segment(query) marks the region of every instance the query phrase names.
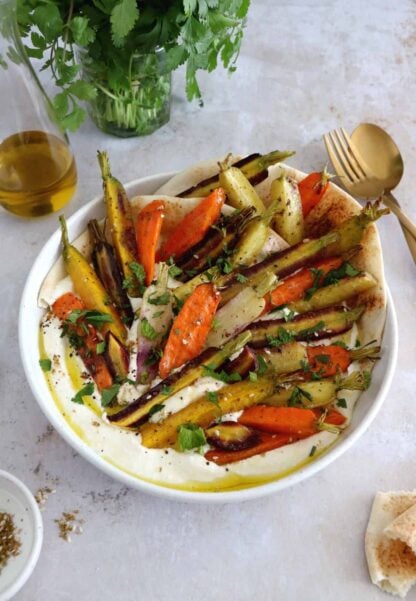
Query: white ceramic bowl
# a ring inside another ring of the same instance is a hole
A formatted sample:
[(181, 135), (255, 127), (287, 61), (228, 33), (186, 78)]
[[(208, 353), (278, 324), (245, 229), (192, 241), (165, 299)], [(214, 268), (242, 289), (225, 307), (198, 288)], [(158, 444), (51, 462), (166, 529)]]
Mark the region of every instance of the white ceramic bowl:
[[(340, 436), (335, 445), (313, 462), (284, 478), (247, 489), (225, 492), (193, 492), (171, 489), (149, 483), (129, 475), (107, 462), (98, 455), (73, 432), (58, 410), (49, 391), (44, 375), (39, 366), (39, 348), (38, 344), (39, 324), (43, 311), (37, 307), (38, 292), (43, 281), (48, 272), (60, 255), (60, 233), (58, 229), (46, 243), (37, 258), (28, 277), (22, 296), (19, 319), (19, 342), (24, 369), (31, 388), (42, 410), (51, 423), (67, 442), (91, 463), (107, 474), (134, 488), (167, 498), (187, 501), (210, 502), (210, 503), (240, 501), (263, 496), (295, 484), (317, 472), (333, 461), (349, 448), (369, 426), (383, 403), (391, 382), (397, 358), (397, 322), (391, 297), (388, 293), (388, 310), (383, 342), (382, 358), (374, 367), (371, 388), (362, 394), (354, 412), (351, 424), (347, 430)], [(104, 217), (104, 206), (101, 196), (94, 199), (79, 210), (68, 220), (70, 238), (74, 239), (86, 229), (87, 223), (90, 219)], [(152, 194), (174, 174), (166, 173), (135, 180), (125, 186), (129, 196), (140, 194)]]
[(32, 494), (22, 482), (7, 472), (0, 470), (0, 512), (6, 512), (12, 514), (21, 544), (19, 555), (11, 558), (0, 573), (0, 601), (7, 601), (13, 598), (23, 586), (33, 571), (39, 557), (43, 538), (43, 526), (40, 511)]

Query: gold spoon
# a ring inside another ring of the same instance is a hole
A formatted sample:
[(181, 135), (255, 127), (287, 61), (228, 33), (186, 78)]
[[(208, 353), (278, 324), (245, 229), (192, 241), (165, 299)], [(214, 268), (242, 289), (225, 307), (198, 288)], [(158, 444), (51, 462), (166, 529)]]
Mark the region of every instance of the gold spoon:
[(373, 193), (374, 197), (383, 194), (383, 202), (395, 213), (399, 220), (410, 250), (416, 262), (416, 240), (405, 226), (409, 223), (414, 226), (406, 215), (402, 211), (398, 202), (391, 192), (399, 183), (402, 177), (404, 169), (403, 159), (397, 146), (389, 134), (379, 126), (368, 123), (362, 123), (355, 129), (351, 135), (352, 142), (371, 171), (374, 178), (371, 183), (374, 187)]

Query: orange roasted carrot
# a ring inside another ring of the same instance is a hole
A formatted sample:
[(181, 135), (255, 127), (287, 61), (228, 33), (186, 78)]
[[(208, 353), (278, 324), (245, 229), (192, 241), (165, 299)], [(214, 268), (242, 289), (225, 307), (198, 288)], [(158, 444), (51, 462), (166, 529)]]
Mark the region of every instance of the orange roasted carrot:
[(327, 172), (326, 168), (321, 172), (314, 172), (310, 174), (298, 183), (298, 187), (301, 199), (303, 212), (305, 218), (308, 214), (320, 201), (329, 187), (329, 181), (332, 176)]
[(172, 325), (162, 358), (159, 364), (159, 374), (162, 379), (166, 378), (173, 369), (182, 365), (194, 358), (201, 352), (210, 329), (221, 297), (215, 286), (210, 282), (196, 287), (192, 294), (188, 297)]
[(307, 354), (309, 367), (312, 372), (319, 372), (320, 377), (328, 377), (336, 375), (339, 372), (345, 372), (348, 368), (353, 358), (349, 349), (338, 345), (319, 345), (321, 346), (307, 347)]
[(328, 272), (341, 266), (344, 260), (338, 256), (321, 260), (307, 268), (303, 268), (293, 275), (288, 277), (281, 281), (275, 289), (265, 295), (266, 305), (262, 313), (267, 313), (273, 308), (301, 299), (310, 288), (314, 285), (316, 277), (317, 269), (321, 271), (317, 284), (320, 285)]
[(327, 414), (325, 418), (325, 423), (337, 426), (339, 426), (343, 425), (346, 420), (346, 417), (338, 411), (334, 409), (330, 409)]
[(165, 204), (163, 200), (154, 200), (140, 211), (137, 218), (136, 227), (136, 232), (139, 262), (141, 263), (145, 271), (146, 277), (146, 285), (149, 286), (153, 280), (155, 267), (156, 250), (165, 214)]
[(278, 407), (262, 405), (255, 405), (244, 410), (238, 421), (247, 426), (271, 433), (279, 433), (296, 436), (300, 438), (307, 437), (317, 432), (317, 417), (314, 411), (308, 409), (293, 407)]
[(93, 325), (86, 323), (80, 318), (73, 324), (67, 321), (71, 313), (76, 310), (81, 310), (87, 309), (81, 299), (69, 292), (64, 294), (55, 301), (52, 306), (53, 313), (61, 320), (65, 322), (69, 333), (76, 335), (77, 345), (77, 351), (100, 390), (111, 387), (113, 383), (113, 379), (103, 356), (97, 353), (97, 345), (102, 341)]
[(165, 261), (171, 257), (178, 258), (188, 250), (203, 239), (208, 230), (219, 218), (225, 199), (225, 191), (221, 188), (216, 188), (212, 193), (201, 201), (194, 209), (190, 211), (174, 229), (160, 250), (157, 256), (157, 261)]
[(260, 440), (257, 444), (250, 448), (235, 451), (215, 450), (210, 450), (205, 454), (205, 458), (209, 461), (215, 462), (218, 465), (223, 465), (252, 457), (297, 441), (298, 439), (292, 435), (284, 434), (274, 434), (260, 433)]

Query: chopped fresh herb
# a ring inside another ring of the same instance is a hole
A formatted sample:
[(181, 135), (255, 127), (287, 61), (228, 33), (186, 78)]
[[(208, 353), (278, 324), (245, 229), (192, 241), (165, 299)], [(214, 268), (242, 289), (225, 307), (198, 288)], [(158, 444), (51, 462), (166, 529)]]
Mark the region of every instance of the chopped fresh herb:
[(86, 396), (93, 394), (94, 390), (94, 384), (91, 382), (87, 384), (76, 393), (74, 397), (71, 398), (71, 401), (78, 404), (84, 404), (83, 397)]
[(101, 391), (101, 404), (104, 408), (105, 407), (109, 406), (117, 396), (120, 389), (120, 384), (114, 384), (114, 385)]
[(184, 300), (181, 299), (175, 296), (174, 295), (175, 304), (174, 309), (174, 313), (177, 314), (179, 313), (184, 304)]
[(361, 341), (357, 338), (356, 342), (355, 343), (355, 348), (357, 348), (361, 346)]
[(212, 282), (215, 278), (215, 274), (208, 270), (203, 274), (205, 279), (209, 282)]
[(155, 312), (152, 316), (153, 318), (157, 318), (161, 316), (164, 312), (164, 310), (162, 310)]
[(340, 398), (336, 400), (336, 405), (341, 408), (347, 408), (347, 402), (345, 398)]
[(186, 270), (185, 273), (189, 278), (193, 278), (198, 272), (198, 270), (196, 269), (188, 269), (190, 270)]
[(137, 262), (130, 262), (128, 265), (130, 269), (136, 278), (139, 284), (139, 285), (143, 285), (146, 277), (145, 269), (144, 269), (143, 265)]
[(175, 278), (183, 273), (183, 270), (175, 264), (172, 258), (170, 258), (168, 262), (169, 266), (170, 264), (169, 271), (169, 276), (173, 278)]
[(149, 411), (148, 416), (150, 417), (156, 413), (160, 411), (164, 408), (164, 405), (162, 404), (155, 404)]
[(130, 318), (128, 316), (124, 315), (122, 317), (121, 315), (121, 320), (123, 324), (128, 325), (130, 325)]
[(132, 276), (127, 276), (129, 277), (124, 278), (122, 284), (123, 289), (127, 289), (133, 286), (134, 285), (133, 278)]
[(290, 398), (287, 405), (292, 407), (298, 405), (302, 405), (302, 397), (306, 398), (307, 400), (311, 402), (312, 398), (311, 394), (301, 388), (297, 386), (295, 386), (291, 394)]
[(316, 446), (312, 446), (311, 451), (310, 449), (309, 457), (312, 457), (315, 453), (317, 449), (317, 447)]
[(237, 281), (242, 284), (246, 282), (247, 282), (248, 278), (242, 274), (241, 273), (237, 273), (236, 276), (235, 275)]
[(325, 354), (320, 354), (315, 356), (315, 360), (320, 363), (327, 364), (330, 362), (330, 356)]
[(48, 372), (51, 371), (52, 365), (52, 363), (50, 359), (46, 358), (47, 359), (41, 359), (39, 360), (39, 364), (41, 368), (44, 372)]
[(150, 304), (157, 305), (167, 305), (169, 302), (171, 297), (169, 292), (166, 292), (158, 296), (151, 296), (147, 299)]
[(96, 352), (97, 354), (101, 354), (104, 353), (105, 349), (106, 349), (106, 345), (105, 341), (100, 341), (96, 346)]
[(352, 266), (349, 262), (345, 262), (337, 269), (330, 270), (326, 275), (322, 283), (323, 286), (325, 286), (338, 283), (339, 280), (347, 276), (352, 277), (356, 276), (361, 272)]
[(285, 321), (285, 322), (289, 322), (293, 320), (295, 316), (295, 312), (286, 308), (284, 308), (283, 311), (283, 317)]
[(218, 393), (213, 391), (208, 391), (206, 394), (207, 400), (216, 406), (217, 408), (220, 412), (220, 414), (222, 414), (222, 410), (220, 404), (219, 405), (219, 400)]
[(149, 322), (146, 317), (141, 319), (140, 327), (140, 331), (142, 336), (149, 340), (154, 340), (158, 337), (158, 333)]
[(77, 324), (78, 320), (81, 319), (93, 325), (100, 325), (103, 323), (109, 323), (113, 322), (112, 316), (106, 313), (101, 312), (97, 310), (84, 310), (74, 309), (69, 315), (66, 321), (74, 325)]
[(314, 334), (318, 333), (324, 329), (325, 325), (324, 321), (319, 321), (318, 323), (313, 326), (304, 329), (299, 332), (299, 337), (302, 338), (308, 339), (313, 338)]
[(290, 342), (294, 341), (294, 335), (289, 332), (282, 327), (279, 326), (277, 336), (268, 335), (266, 336), (267, 342), (269, 346), (277, 347)]
[(300, 366), (302, 370), (306, 373), (310, 372), (311, 368), (310, 369), (310, 365), (307, 360), (303, 359), (300, 362)]
[(258, 376), (256, 372), (250, 371), (249, 372), (249, 380), (253, 382), (256, 382), (258, 380)]
[(188, 424), (183, 424), (178, 427), (178, 443), (179, 449), (183, 452), (187, 450), (191, 450), (196, 448), (200, 448), (206, 444), (206, 439), (205, 434), (202, 428), (196, 424), (190, 423), (186, 423)]
[(257, 361), (258, 365), (257, 372), (258, 375), (263, 375), (268, 369), (268, 365), (266, 361), (262, 355), (258, 355), (257, 357)]
[(305, 298), (306, 300), (310, 300), (320, 285), (320, 283), (324, 274), (323, 270), (315, 268), (311, 268), (310, 270), (313, 276), (313, 280), (312, 285), (310, 288), (306, 290), (305, 294)]
[(163, 354), (162, 350), (157, 348), (153, 348), (150, 352), (144, 363), (147, 366), (156, 365), (154, 364), (158, 363), (161, 358)]
[(346, 343), (341, 340), (337, 340), (330, 343), (333, 345), (340, 346), (342, 348), (349, 350), (349, 348)]
[(217, 259), (216, 264), (220, 269), (223, 274), (229, 274), (232, 272), (233, 268), (232, 264), (228, 258), (221, 257)]
[(165, 395), (163, 396), (168, 396), (172, 394), (172, 387), (165, 385), (164, 385), (161, 390), (161, 394)]
[(370, 372), (368, 371), (363, 371), (362, 376), (363, 374), (365, 388), (363, 389), (367, 390), (369, 387), (370, 386), (372, 377)]
[(223, 369), (219, 372), (207, 365), (203, 365), (204, 375), (209, 376), (225, 383), (230, 383), (242, 380), (241, 376), (237, 373), (227, 374)]
[(324, 370), (325, 369), (321, 368), (317, 371), (313, 371), (311, 374), (311, 380), (316, 381), (318, 381), (322, 379), (324, 375)]

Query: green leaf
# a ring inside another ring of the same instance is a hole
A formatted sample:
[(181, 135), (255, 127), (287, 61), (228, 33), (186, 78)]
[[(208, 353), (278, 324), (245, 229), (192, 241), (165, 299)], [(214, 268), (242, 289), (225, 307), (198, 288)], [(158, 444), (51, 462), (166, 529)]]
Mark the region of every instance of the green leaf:
[(290, 331), (283, 329), (285, 328), (279, 326), (277, 336), (267, 335), (266, 337), (268, 346), (277, 347), (290, 342), (294, 341), (294, 335), (289, 332)]
[(76, 131), (85, 119), (86, 115), (86, 111), (82, 108), (75, 106), (73, 110), (64, 117), (60, 118), (60, 122), (63, 128), (72, 131)]
[(113, 39), (116, 45), (120, 45), (122, 41), (133, 28), (139, 16), (139, 11), (137, 5), (136, 0), (122, 0), (112, 9), (110, 21), (112, 29)]
[(149, 322), (146, 317), (141, 319), (140, 327), (140, 331), (142, 336), (149, 340), (154, 340), (158, 337), (158, 333)]
[(299, 332), (299, 338), (304, 338), (308, 340), (308, 339), (313, 338), (316, 333), (318, 333), (325, 328), (325, 324), (322, 320), (313, 326), (304, 329)]
[(166, 305), (170, 302), (171, 296), (169, 292), (166, 292), (158, 296), (150, 296), (148, 299), (149, 304), (158, 305)]
[(228, 374), (222, 369), (219, 373), (214, 369), (208, 365), (203, 365), (203, 371), (205, 376), (208, 376), (225, 383), (230, 383), (234, 382), (241, 381), (241, 376), (237, 373)]
[(148, 417), (150, 417), (156, 413), (160, 411), (164, 408), (164, 405), (162, 404), (157, 404), (153, 406), (152, 406), (148, 413)]
[(91, 101), (95, 98), (97, 93), (96, 89), (93, 85), (82, 80), (77, 80), (70, 84), (67, 88), (68, 93), (74, 95), (81, 100)]
[(188, 16), (192, 14), (196, 9), (198, 4), (198, 0), (183, 0), (183, 5), (185, 14)]
[(267, 372), (268, 368), (268, 365), (266, 361), (262, 355), (257, 355), (257, 360), (258, 366), (257, 373), (258, 375), (262, 375)]
[(206, 444), (206, 438), (203, 429), (196, 424), (189, 423), (187, 424), (183, 424), (178, 427), (178, 443), (179, 449), (183, 452), (187, 450), (191, 450), (197, 448), (199, 448)]
[(345, 398), (340, 398), (336, 400), (336, 405), (341, 408), (347, 408), (347, 402)]
[(31, 31), (31, 42), (33, 46), (42, 50), (46, 50), (47, 44), (45, 38), (37, 32), (33, 31), (32, 33)]
[(82, 16), (74, 16), (70, 24), (70, 27), (73, 37), (75, 43), (80, 46), (87, 46), (93, 42), (96, 36), (95, 32), (89, 25), (89, 18)]
[(161, 394), (165, 395), (163, 396), (168, 396), (172, 394), (172, 387), (165, 385), (164, 385), (161, 390)]
[(71, 398), (71, 401), (78, 404), (84, 404), (83, 397), (86, 396), (92, 395), (95, 389), (94, 384), (91, 382), (87, 384), (75, 394), (75, 396)]
[(117, 396), (120, 389), (120, 384), (114, 384), (114, 385), (101, 391), (101, 404), (104, 408), (105, 407), (109, 406)]
[(242, 274), (241, 273), (237, 273), (235, 276), (237, 281), (240, 283), (244, 283), (247, 282), (248, 278)]
[(97, 354), (101, 354), (105, 352), (106, 346), (106, 345), (105, 341), (100, 341), (96, 346), (96, 352)]
[(54, 109), (57, 114), (58, 118), (65, 116), (68, 110), (68, 96), (65, 90), (62, 92), (56, 95), (53, 101), (53, 105)]
[(257, 373), (252, 371), (249, 371), (249, 380), (253, 382), (256, 382), (258, 379)]
[(167, 50), (166, 57), (166, 64), (167, 70), (172, 71), (176, 69), (183, 64), (189, 55), (187, 50), (184, 46), (180, 45), (178, 46), (174, 46)]
[(39, 364), (41, 368), (44, 372), (48, 372), (51, 371), (52, 365), (52, 363), (50, 359), (46, 358), (45, 359), (41, 359), (39, 360)]
[(33, 23), (35, 24), (48, 43), (54, 42), (62, 33), (64, 24), (58, 8), (55, 4), (49, 3), (51, 4), (43, 4), (35, 8), (32, 14)]

